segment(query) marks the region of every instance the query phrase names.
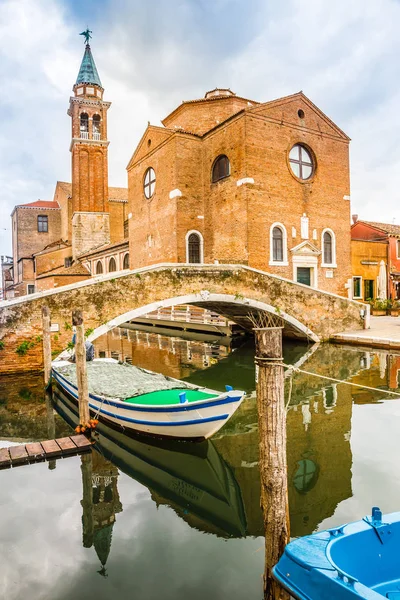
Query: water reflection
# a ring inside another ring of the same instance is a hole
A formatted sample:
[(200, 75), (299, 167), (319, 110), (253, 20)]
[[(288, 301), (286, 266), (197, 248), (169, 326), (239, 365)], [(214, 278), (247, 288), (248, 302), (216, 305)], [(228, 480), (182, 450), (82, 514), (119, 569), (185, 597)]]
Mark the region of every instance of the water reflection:
[[(261, 570), (262, 552), (254, 553), (264, 542), (251, 538), (263, 535), (258, 464), (258, 435), (253, 342), (249, 339), (235, 349), (223, 344), (165, 338), (152, 334), (131, 335), (130, 339), (117, 331), (96, 342), (98, 352), (119, 352), (118, 358), (130, 357), (135, 364), (218, 389), (229, 383), (248, 392), (248, 397), (234, 416), (212, 441), (203, 444), (159, 443), (131, 437), (102, 424), (93, 456), (63, 460), (51, 474), (43, 464), (23, 467), (0, 474), (9, 483), (0, 487), (0, 504), (7, 502), (22, 523), (7, 536), (22, 557), (30, 531), (42, 531), (46, 539), (52, 539), (48, 523), (67, 539), (66, 531), (77, 531), (76, 538), (69, 538), (68, 555), (74, 557), (81, 571), (79, 589), (90, 583), (102, 599), (112, 597), (115, 589), (100, 587), (116, 577), (127, 586), (121, 597), (130, 597), (132, 583), (125, 574), (135, 563), (135, 578), (147, 586), (153, 563), (160, 559), (160, 547), (165, 548), (164, 564), (182, 573), (181, 563), (189, 551), (200, 548), (197, 565), (203, 565), (201, 581), (212, 580), (213, 598), (242, 597), (251, 583), (247, 579), (242, 588), (229, 570), (220, 578), (221, 565), (241, 565), (248, 559), (247, 567), (255, 580)], [(379, 503), (378, 492), (397, 503), (398, 493), (393, 475), (395, 464), (394, 440), (381, 433), (378, 453), (370, 439), (381, 414), (381, 430), (387, 430), (396, 414), (395, 404), (385, 390), (399, 390), (400, 355), (325, 345), (315, 348), (285, 343), (285, 361), (312, 372), (377, 388), (376, 392), (318, 379), (299, 372), (286, 378), (287, 421), (287, 451), (291, 532), (293, 536), (304, 535), (318, 528), (358, 518), (365, 513), (363, 502)], [(1, 378), (0, 384), (0, 430), (2, 439), (40, 440), (48, 437), (68, 435), (77, 418), (74, 406), (58, 392), (55, 401), (62, 418), (46, 404), (40, 374)], [(17, 490), (33, 488), (37, 472), (36, 510), (29, 512), (33, 525), (29, 526), (23, 495)], [(75, 481), (76, 509), (69, 520), (68, 494), (72, 494), (68, 476)], [(73, 591), (55, 597), (71, 600), (78, 591), (66, 576), (65, 589)], [(171, 598), (187, 598), (186, 591), (169, 585)], [(219, 584), (234, 580), (235, 584), (229, 594)], [(371, 464), (380, 483), (378, 491), (371, 477)], [(162, 597), (164, 587), (160, 586), (150, 597)], [(8, 532), (7, 517), (3, 510), (2, 528)], [(62, 516), (53, 507), (59, 503), (64, 507)], [(37, 599), (45, 596), (38, 591), (29, 597)], [(49, 497), (39, 495), (42, 484)], [(256, 574), (250, 570), (259, 558)], [(106, 583), (96, 572), (109, 576)], [(191, 581), (189, 571), (184, 573), (185, 581)], [(141, 538), (130, 542), (139, 530)], [(6, 554), (0, 561), (2, 568), (7, 560)], [(211, 579), (217, 562), (219, 572)], [(163, 581), (171, 582), (166, 570)], [(391, 464), (386, 473), (381, 464)], [(16, 482), (15, 495), (9, 494)], [(90, 556), (83, 554), (82, 545)]]
[(116, 514), (123, 510), (118, 491), (118, 480), (119, 472), (116, 466), (98, 451), (91, 454), (85, 454), (81, 456), (82, 487), (83, 491), (81, 504), (83, 509), (82, 522), (82, 533), (83, 547), (88, 548), (94, 547), (101, 565), (98, 573), (103, 576), (107, 576), (106, 565), (111, 548), (112, 536)]

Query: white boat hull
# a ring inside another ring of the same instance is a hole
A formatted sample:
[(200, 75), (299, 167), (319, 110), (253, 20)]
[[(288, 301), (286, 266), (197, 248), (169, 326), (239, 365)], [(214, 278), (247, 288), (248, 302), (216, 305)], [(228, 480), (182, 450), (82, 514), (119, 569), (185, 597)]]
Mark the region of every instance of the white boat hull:
[[(224, 425), (239, 407), (245, 395), (242, 391), (233, 390), (208, 399), (182, 404), (150, 407), (145, 405), (128, 403), (121, 400), (105, 398), (89, 393), (89, 408), (92, 415), (121, 426), (126, 429), (130, 429), (147, 434), (184, 439), (208, 439)], [(53, 368), (52, 374), (59, 386), (71, 397), (78, 402), (78, 391), (76, 386)], [(203, 389), (205, 392), (218, 393), (212, 390)]]

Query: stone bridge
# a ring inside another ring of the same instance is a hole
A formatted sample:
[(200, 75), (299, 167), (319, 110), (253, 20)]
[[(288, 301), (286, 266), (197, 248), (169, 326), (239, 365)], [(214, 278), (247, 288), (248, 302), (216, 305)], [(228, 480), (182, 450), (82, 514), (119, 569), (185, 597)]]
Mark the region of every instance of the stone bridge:
[(41, 319), (41, 306), (46, 303), (51, 310), (52, 330), (52, 345), (54, 356), (62, 351), (71, 339), (71, 310), (78, 309), (83, 310), (86, 328), (92, 330), (89, 339), (93, 340), (114, 327), (161, 307), (183, 304), (192, 304), (213, 310), (250, 329), (249, 315), (265, 311), (278, 314), (284, 319), (284, 333), (289, 336), (301, 337), (313, 341), (327, 341), (335, 333), (360, 329), (364, 327), (363, 313), (367, 314), (365, 305), (241, 265), (195, 265), (161, 264), (130, 271), (125, 271), (98, 276), (82, 282), (0, 303), (0, 373), (36, 370), (42, 368)]

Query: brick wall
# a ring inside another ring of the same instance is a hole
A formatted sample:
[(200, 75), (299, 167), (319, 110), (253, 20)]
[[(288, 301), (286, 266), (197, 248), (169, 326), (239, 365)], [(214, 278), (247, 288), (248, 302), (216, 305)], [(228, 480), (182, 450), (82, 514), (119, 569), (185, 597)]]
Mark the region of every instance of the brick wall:
[[(15, 213), (17, 240), (17, 259), (23, 257), (31, 256), (32, 254), (40, 251), (47, 245), (61, 238), (61, 221), (59, 209), (52, 209), (48, 210), (44, 209), (17, 207)], [(48, 232), (42, 232), (38, 231), (38, 216), (48, 216)]]
[(233, 96), (223, 96), (216, 98), (204, 99), (198, 102), (192, 102), (182, 104), (162, 121), (164, 126), (170, 128), (180, 128), (201, 135), (244, 108), (248, 107), (251, 101)]
[(74, 259), (76, 259), (79, 255), (96, 247), (110, 243), (110, 222), (108, 213), (90, 212), (80, 212), (73, 215), (72, 226), (72, 246)]
[(55, 287), (60, 287), (65, 286), (82, 281), (89, 278), (89, 275), (60, 275), (54, 275), (36, 280), (36, 291), (42, 291), (52, 289)]
[(36, 263), (36, 276), (56, 268), (64, 266), (64, 260), (72, 256), (72, 246), (61, 248), (52, 250), (54, 251), (44, 253), (44, 254), (37, 255), (35, 259)]
[[(133, 164), (128, 172), (129, 211), (133, 215), (129, 222), (129, 241), (131, 268), (167, 261), (172, 262), (177, 262), (176, 211), (176, 198), (170, 198), (170, 192), (177, 188), (176, 171), (175, 165), (177, 154), (176, 138), (173, 136), (155, 152), (151, 153), (148, 157)], [(153, 168), (156, 174), (155, 194), (149, 200), (145, 197), (143, 189), (144, 179), (146, 171), (149, 167)]]
[(124, 223), (128, 216), (128, 209), (129, 207), (127, 202), (123, 202), (109, 201), (109, 205), (110, 235), (110, 243), (115, 243), (124, 239)]

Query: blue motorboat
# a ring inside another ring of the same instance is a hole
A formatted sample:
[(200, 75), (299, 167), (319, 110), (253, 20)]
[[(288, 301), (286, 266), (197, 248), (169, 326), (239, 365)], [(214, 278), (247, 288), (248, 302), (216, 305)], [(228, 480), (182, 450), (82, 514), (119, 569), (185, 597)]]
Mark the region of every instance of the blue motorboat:
[(382, 516), (379, 507), (373, 507), (371, 516), (359, 521), (297, 539), (288, 544), (283, 555), (273, 570), (274, 577), (293, 597), (299, 600), (354, 600), (358, 598), (369, 600), (400, 600), (400, 512)]

